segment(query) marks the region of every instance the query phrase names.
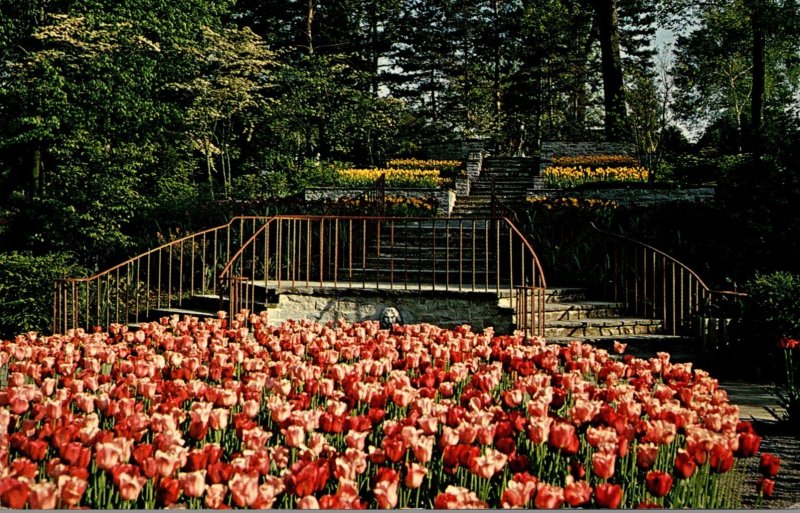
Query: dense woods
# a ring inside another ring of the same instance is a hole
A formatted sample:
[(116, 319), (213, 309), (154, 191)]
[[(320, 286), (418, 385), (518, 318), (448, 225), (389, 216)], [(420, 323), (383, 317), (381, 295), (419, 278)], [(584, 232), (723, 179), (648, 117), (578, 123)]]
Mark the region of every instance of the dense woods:
[[(724, 155), (752, 154), (769, 160), (766, 168), (787, 169), (796, 161), (798, 79), (800, 71), (800, 10), (795, 0), (715, 0), (701, 3), (657, 0), (157, 0), (0, 0), (0, 249), (18, 258), (51, 256), (60, 268), (74, 262), (91, 271), (171, 236), (208, 225), (244, 208), (268, 213), (309, 184), (325, 185), (329, 163), (346, 162), (361, 166), (381, 165), (391, 157), (424, 155), (426, 144), (482, 136), (494, 154), (536, 156), (541, 141), (606, 139), (631, 142), (649, 157), (665, 154), (675, 158), (649, 160), (654, 176), (667, 179), (686, 170), (686, 153), (725, 160)], [(656, 29), (668, 28), (677, 34), (673, 46), (658, 47)], [(686, 133), (700, 139), (694, 147), (685, 140)], [(780, 180), (797, 180), (793, 171)]]

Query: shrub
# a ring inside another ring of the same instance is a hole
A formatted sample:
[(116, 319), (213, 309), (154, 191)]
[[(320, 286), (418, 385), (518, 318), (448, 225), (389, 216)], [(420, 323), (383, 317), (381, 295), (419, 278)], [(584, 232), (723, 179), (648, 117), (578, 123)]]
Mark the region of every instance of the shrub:
[(0, 336), (10, 336), (29, 331), (49, 332), (51, 328), (53, 301), (53, 287), (55, 279), (78, 276), (82, 270), (74, 262), (71, 255), (64, 253), (53, 253), (41, 256), (33, 256), (28, 253), (15, 253), (0, 254)]
[(767, 275), (758, 275), (747, 284), (750, 301), (748, 316), (756, 333), (771, 340), (777, 340), (783, 337), (792, 337), (800, 335), (800, 276), (785, 272), (775, 272)]

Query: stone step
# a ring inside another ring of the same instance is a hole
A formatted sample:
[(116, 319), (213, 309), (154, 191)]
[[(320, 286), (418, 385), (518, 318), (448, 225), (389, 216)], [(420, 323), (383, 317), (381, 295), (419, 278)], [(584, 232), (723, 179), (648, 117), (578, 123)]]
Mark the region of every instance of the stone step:
[(701, 349), (695, 348), (696, 342), (693, 338), (673, 335), (657, 334), (647, 335), (627, 335), (572, 337), (547, 337), (547, 342), (565, 345), (572, 341), (577, 340), (583, 343), (588, 343), (613, 353), (614, 342), (617, 341), (628, 344), (623, 354), (629, 354), (642, 359), (656, 358), (658, 352), (668, 352), (671, 356), (670, 361), (678, 363), (683, 362), (696, 362)]
[(545, 302), (545, 321), (570, 320), (576, 320), (594, 318), (609, 318), (621, 315), (623, 305), (622, 303), (587, 301), (582, 302), (562, 303)]
[(585, 288), (575, 287), (549, 287), (546, 292), (546, 302), (551, 303), (566, 303), (580, 301), (585, 301), (587, 292)]
[(563, 320), (547, 322), (545, 328), (545, 337), (582, 337), (605, 336), (636, 335), (651, 334), (658, 333), (662, 325), (662, 321), (658, 320), (638, 318), (593, 318), (580, 320)]

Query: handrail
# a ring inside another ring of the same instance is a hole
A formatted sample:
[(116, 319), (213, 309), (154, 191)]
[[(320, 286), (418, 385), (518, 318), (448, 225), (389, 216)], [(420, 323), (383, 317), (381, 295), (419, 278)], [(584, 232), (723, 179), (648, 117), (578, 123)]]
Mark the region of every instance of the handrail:
[[(245, 308), (254, 309), (258, 292), (277, 288), (320, 285), (319, 287), (493, 292), (514, 308), (518, 327), (528, 334), (543, 335), (544, 325), (544, 294), (546, 283), (539, 258), (531, 245), (509, 218), (451, 218), (359, 216), (280, 215), (276, 216), (237, 216), (227, 223), (183, 237), (144, 252), (91, 277), (58, 279), (54, 286), (53, 309), (53, 330), (64, 332), (73, 327), (108, 326), (113, 323), (137, 323), (157, 315), (167, 315), (177, 306), (208, 311), (208, 301), (221, 308), (227, 302), (232, 317)], [(188, 300), (206, 304), (192, 307)]]
[(596, 232), (624, 243), (606, 249), (599, 274), (601, 285), (614, 301), (622, 303), (627, 310), (647, 318), (660, 319), (666, 332), (673, 335), (687, 332), (695, 317), (715, 307), (715, 298), (747, 297), (746, 293), (711, 289), (694, 270), (663, 251), (652, 246), (623, 235), (600, 229), (592, 221), (591, 226)]
[(498, 198), (496, 191), (496, 183), (495, 176), (491, 176), (491, 184), (490, 207), (491, 217), (498, 217), (498, 210), (501, 210), (508, 214), (510, 214), (514, 221), (519, 222), (519, 218), (517, 212)]
[(316, 286), (335, 289), (420, 290), (448, 290), (492, 292), (508, 298), (517, 315), (517, 327), (536, 335), (543, 335), (545, 279), (538, 256), (531, 245), (508, 218), (442, 218), (358, 216), (281, 215), (267, 220), (232, 256), (219, 275), (221, 295), (227, 287), (231, 315), (256, 308), (258, 293), (274, 289)]
[(59, 279), (54, 284), (53, 311), (53, 332), (61, 331), (80, 326), (88, 328), (116, 323), (135, 323), (155, 310), (169, 310), (175, 302), (179, 306), (191, 295), (217, 292), (216, 271), (221, 262), (227, 262), (232, 245), (236, 245), (265, 218), (260, 216), (236, 216), (227, 223), (176, 239), (144, 252), (89, 277)]

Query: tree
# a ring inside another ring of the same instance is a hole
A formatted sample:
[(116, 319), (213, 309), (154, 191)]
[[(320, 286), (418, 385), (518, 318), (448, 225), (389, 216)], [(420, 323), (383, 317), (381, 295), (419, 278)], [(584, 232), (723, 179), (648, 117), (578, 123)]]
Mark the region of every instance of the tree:
[(622, 61), (620, 52), (618, 6), (618, 0), (590, 0), (596, 12), (602, 60), (602, 71), (604, 94), (606, 136), (610, 140), (616, 140), (620, 138), (625, 123), (626, 115)]

